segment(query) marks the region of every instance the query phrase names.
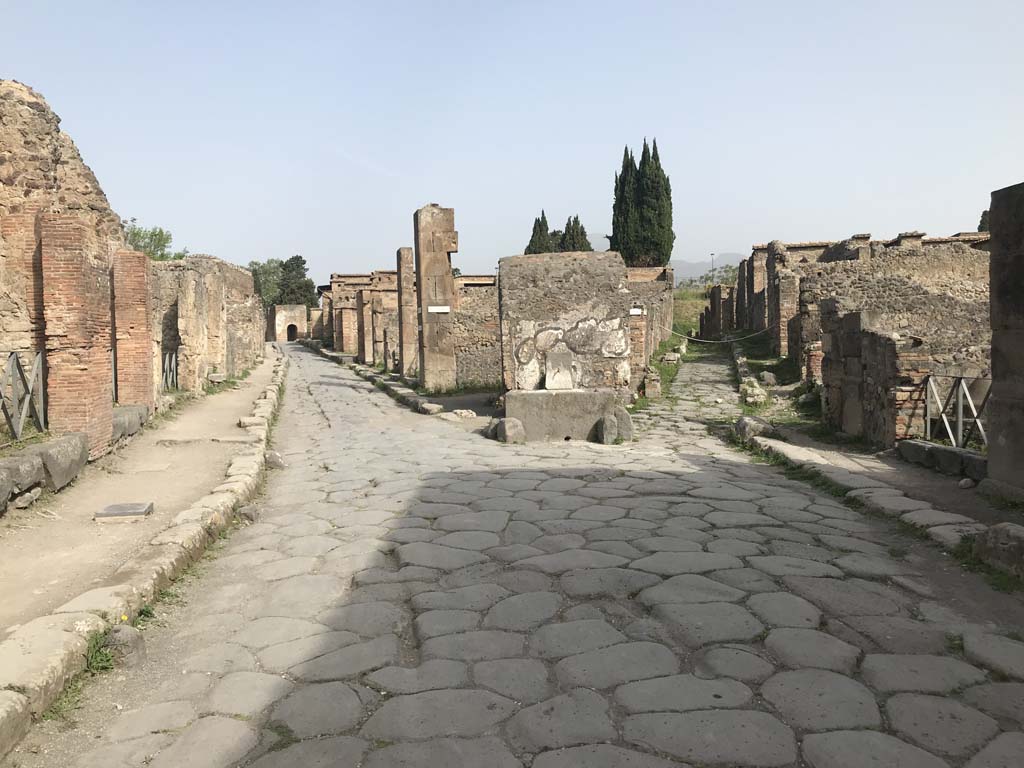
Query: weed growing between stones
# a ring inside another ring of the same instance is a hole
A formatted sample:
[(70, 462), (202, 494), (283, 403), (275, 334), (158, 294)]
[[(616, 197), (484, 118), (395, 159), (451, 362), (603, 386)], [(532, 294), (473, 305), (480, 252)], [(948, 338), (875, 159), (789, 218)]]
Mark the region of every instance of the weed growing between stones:
[(969, 572), (981, 574), (987, 583), (994, 589), (1001, 592), (1012, 592), (1024, 590), (1024, 579), (986, 564), (974, 554), (974, 537), (964, 537), (957, 546), (950, 553), (960, 564), (962, 568)]
[(42, 721), (58, 721), (69, 729), (74, 727), (73, 713), (81, 708), (85, 685), (89, 678), (108, 672), (114, 668), (114, 658), (106, 643), (109, 631), (92, 633), (89, 637), (85, 655), (85, 668), (71, 679), (65, 686), (61, 694), (41, 716)]

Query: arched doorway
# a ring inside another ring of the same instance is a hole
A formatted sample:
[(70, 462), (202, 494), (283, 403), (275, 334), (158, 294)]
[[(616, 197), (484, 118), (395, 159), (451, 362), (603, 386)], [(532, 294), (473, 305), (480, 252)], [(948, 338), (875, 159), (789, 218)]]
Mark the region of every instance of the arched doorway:
[(287, 341), (297, 341), (297, 326), (294, 324), (289, 324), (287, 327)]

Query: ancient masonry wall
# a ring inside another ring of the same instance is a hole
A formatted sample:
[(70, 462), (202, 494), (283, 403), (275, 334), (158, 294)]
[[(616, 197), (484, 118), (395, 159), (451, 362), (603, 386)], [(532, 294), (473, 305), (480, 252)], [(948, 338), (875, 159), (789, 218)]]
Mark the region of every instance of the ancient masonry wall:
[(116, 251), (113, 258), (114, 331), (116, 370), (116, 401), (121, 404), (145, 405), (149, 411), (154, 410), (157, 392), (154, 386), (154, 358), (153, 351), (151, 277), (150, 261), (146, 253), (124, 250)]
[(359, 290), (370, 287), (371, 279), (369, 274), (336, 274), (331, 274), (331, 285), (332, 303), (334, 310), (334, 342), (335, 350), (347, 354), (357, 355), (359, 348), (359, 328), (357, 294)]
[(417, 299), (420, 329), (419, 344), (420, 384), (429, 391), (446, 391), (457, 387), (457, 367), (452, 320), (453, 305), (459, 300), (455, 287), (451, 264), (451, 254), (458, 251), (458, 234), (455, 229), (454, 210), (431, 204), (414, 212), (414, 237)]
[(988, 476), (997, 486), (996, 491), (1012, 490), (1013, 495), (1024, 498), (1024, 478), (1020, 469), (1024, 466), (1024, 183), (993, 192), (990, 209), (990, 222), (992, 241), (990, 272), (992, 348), (992, 389), (987, 408), (989, 432)]
[(494, 276), (455, 277), (457, 294), (459, 299), (457, 307), (452, 314), (453, 343), (456, 359), (456, 380), (459, 387), (486, 387), (501, 388), (501, 352), (499, 334), (498, 288)]
[(309, 337), (312, 339), (323, 341), (324, 335), (323, 310), (320, 308), (309, 308)]
[(267, 326), (268, 340), (282, 342), (288, 341), (289, 326), (294, 326), (295, 339), (308, 338), (310, 329), (309, 314), (309, 308), (305, 305), (275, 305), (270, 310)]
[(504, 258), (499, 261), (499, 305), (503, 378), (505, 389), (543, 389), (550, 355), (568, 358), (573, 387), (627, 390), (631, 387), (630, 346), (630, 311), (634, 301), (627, 289), (627, 272), (621, 256), (614, 252), (527, 255)]
[(633, 298), (630, 320), (631, 350), (631, 379), (634, 385), (638, 386), (652, 357), (661, 343), (672, 337), (674, 302), (673, 296), (674, 274), (671, 268), (631, 268), (627, 269), (627, 287)]
[(413, 249), (408, 247), (398, 248), (396, 254), (396, 269), (397, 273), (399, 329), (399, 360), (398, 373), (409, 379), (417, 378), (419, 369), (419, 345), (418, 310), (416, 301), (415, 262)]

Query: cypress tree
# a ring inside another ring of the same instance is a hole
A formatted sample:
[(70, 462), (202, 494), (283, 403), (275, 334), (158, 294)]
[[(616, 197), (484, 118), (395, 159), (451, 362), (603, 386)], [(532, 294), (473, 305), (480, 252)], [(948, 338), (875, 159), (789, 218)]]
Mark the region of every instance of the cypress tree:
[(586, 233), (586, 231), (577, 215), (569, 218), (559, 244), (559, 250), (563, 252), (590, 251), (593, 250)]
[(989, 210), (985, 209), (981, 214), (978, 226), (978, 232), (989, 232)]
[(623, 153), (622, 168), (615, 178), (612, 226), (612, 234), (609, 240), (611, 249), (620, 252), (628, 264), (636, 253), (638, 224), (636, 204), (637, 194), (638, 169), (633, 155), (626, 146)]
[(668, 264), (670, 260), (675, 238), (673, 228), (671, 187), (670, 180), (661, 165), (656, 139), (653, 142), (652, 163), (658, 178), (659, 186), (659, 191), (657, 203), (657, 232), (656, 253), (658, 257), (657, 266), (663, 266)]
[(619, 251), (629, 266), (662, 266), (668, 263), (675, 237), (672, 228), (672, 211), (670, 182), (661, 165), (656, 140), (652, 151), (645, 138), (639, 166), (627, 148), (624, 152), (622, 169), (615, 178), (612, 224), (611, 249)]
[(550, 235), (548, 229), (548, 224), (544, 210), (542, 209), (541, 216), (535, 219), (530, 240), (524, 251), (524, 254), (533, 254), (550, 252)]

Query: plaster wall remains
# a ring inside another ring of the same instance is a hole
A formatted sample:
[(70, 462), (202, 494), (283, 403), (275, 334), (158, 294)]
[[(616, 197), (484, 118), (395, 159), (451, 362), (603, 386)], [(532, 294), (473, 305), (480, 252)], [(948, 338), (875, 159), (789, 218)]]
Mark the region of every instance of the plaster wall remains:
[(305, 305), (275, 305), (270, 309), (268, 325), (269, 340), (280, 342), (308, 338), (310, 329), (309, 318), (309, 308)]
[(987, 408), (989, 431), (988, 477), (996, 492), (1024, 500), (1024, 401), (1024, 183), (993, 192), (990, 209), (990, 223), (992, 242), (990, 267), (992, 351), (992, 389)]
[(564, 360), (571, 375), (571, 387), (587, 389), (606, 388), (627, 391), (631, 388), (630, 347), (629, 327), (633, 298), (628, 289), (626, 268), (621, 256), (616, 252), (542, 254), (508, 257), (500, 260), (498, 281), (503, 381), (507, 390), (542, 389), (555, 361)]

